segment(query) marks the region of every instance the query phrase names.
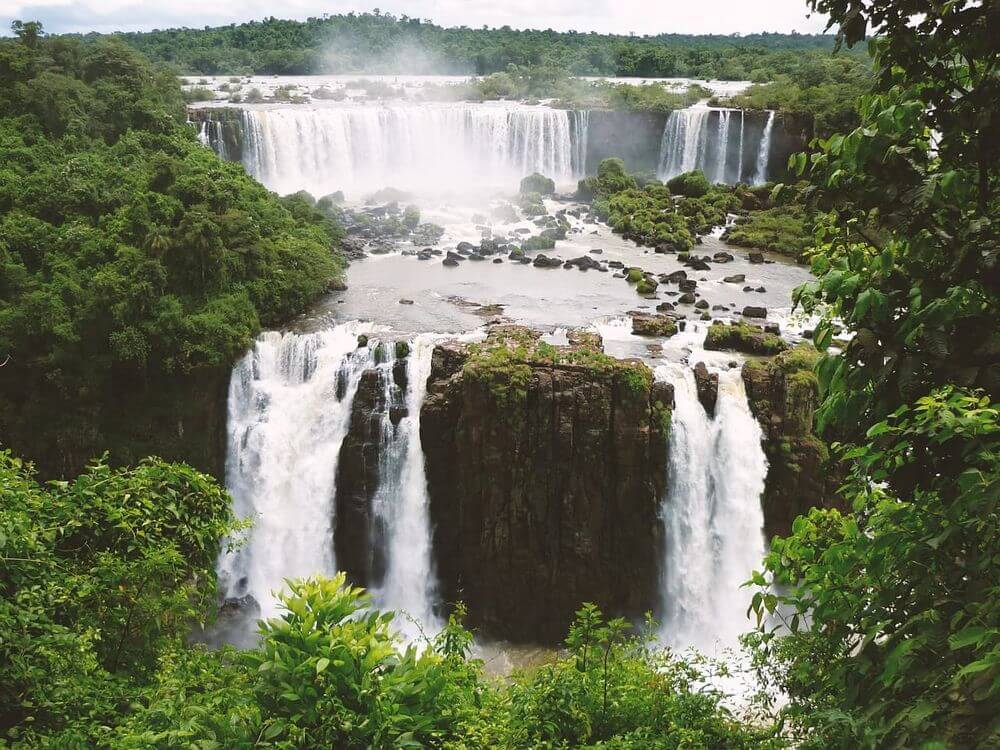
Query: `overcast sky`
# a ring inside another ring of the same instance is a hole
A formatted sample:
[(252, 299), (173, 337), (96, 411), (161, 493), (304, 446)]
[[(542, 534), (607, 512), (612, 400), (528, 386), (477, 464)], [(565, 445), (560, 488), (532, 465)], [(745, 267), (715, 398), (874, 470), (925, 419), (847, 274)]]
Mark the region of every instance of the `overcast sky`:
[(12, 19), (41, 20), (47, 32), (77, 32), (213, 26), (268, 17), (295, 18), (369, 10), (377, 6), (384, 11), (432, 20), (440, 25), (497, 26), (645, 34), (668, 33), (748, 33), (764, 31), (815, 33), (824, 30), (824, 20), (817, 16), (807, 18), (805, 0), (370, 0), (371, 4), (360, 4), (352, 0), (135, 0), (0, 0), (0, 22), (5, 32)]

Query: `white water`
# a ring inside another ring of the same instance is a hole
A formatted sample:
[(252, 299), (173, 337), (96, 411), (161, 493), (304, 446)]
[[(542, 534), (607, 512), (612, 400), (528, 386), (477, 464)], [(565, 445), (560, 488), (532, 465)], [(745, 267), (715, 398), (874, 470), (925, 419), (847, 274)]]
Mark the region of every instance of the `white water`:
[(349, 324), (307, 335), (271, 332), (260, 335), (253, 348), (234, 368), (229, 389), (226, 483), (234, 501), (234, 510), (239, 517), (252, 519), (254, 525), (245, 546), (219, 556), (220, 591), (224, 598), (239, 598), (249, 594), (257, 601), (265, 618), (278, 614), (276, 593), (284, 588), (284, 579), (331, 573), (336, 571), (332, 539), (336, 470), (340, 447), (348, 429), (351, 407), (362, 371), (372, 364), (370, 350), (357, 350), (358, 325)]
[(458, 192), (480, 186), (509, 188), (527, 174), (539, 172), (563, 184), (583, 176), (586, 141), (586, 116), (571, 122), (572, 113), (563, 110), (509, 103), (469, 104), (436, 103), (360, 105), (351, 103), (331, 106), (248, 108), (241, 111), (244, 138), (243, 163), (250, 173), (271, 189), (282, 194), (304, 189), (318, 196), (341, 190), (355, 198), (387, 186), (408, 190)]
[[(438, 624), (433, 609), (436, 591), (432, 562), (427, 489), (419, 424), (435, 339), (419, 335), (410, 342), (405, 393), (393, 382), (393, 345), (386, 345), (388, 360), (376, 363), (376, 341), (358, 349), (357, 335), (373, 328), (352, 322), (313, 334), (267, 332), (259, 337), (253, 349), (234, 367), (229, 394), (227, 482), (237, 516), (254, 521), (246, 544), (233, 552), (223, 552), (218, 563), (220, 591), (224, 599), (238, 599), (250, 594), (259, 605), (264, 619), (278, 614), (277, 597), (286, 579), (335, 573), (334, 531), (337, 465), (341, 446), (348, 432), (353, 403), (363, 371), (377, 368), (384, 391), (386, 409), (380, 416), (379, 485), (372, 500), (373, 519), (381, 532), (373, 537), (385, 562), (384, 577), (372, 591), (380, 608), (404, 611), (411, 620), (400, 618), (395, 624), (406, 637), (437, 630)], [(405, 406), (408, 413), (393, 426), (389, 408)]]
[[(709, 179), (719, 183), (739, 183), (743, 176), (744, 145), (746, 140), (744, 110), (714, 109), (700, 104), (689, 108), (673, 111), (668, 117), (662, 136), (657, 174), (659, 179), (665, 180), (696, 169), (704, 172)], [(770, 112), (760, 140), (754, 174), (754, 182), (766, 181), (775, 112)], [(733, 120), (735, 112), (739, 112), (738, 143), (735, 154), (731, 153), (730, 140), (734, 126)]]
[[(403, 401), (408, 414), (394, 427), (386, 413), (382, 427), (384, 439), (379, 459), (379, 487), (373, 502), (373, 510), (385, 530), (386, 573), (381, 585), (374, 593), (377, 601), (382, 609), (401, 611), (426, 631), (437, 631), (438, 623), (433, 608), (436, 598), (435, 577), (433, 572), (428, 494), (423, 451), (420, 436), (420, 413), (430, 372), (434, 338), (427, 336), (418, 336), (410, 342), (411, 351), (407, 359), (407, 390)], [(401, 618), (395, 623), (404, 634), (413, 637), (418, 635), (417, 625)]]
[(755, 175), (754, 180), (755, 184), (764, 184), (767, 180), (767, 171), (770, 154), (771, 137), (775, 116), (775, 111), (770, 111), (762, 136), (758, 152)]
[(749, 410), (739, 368), (721, 371), (715, 418), (709, 418), (698, 399), (692, 370), (685, 365), (665, 364), (656, 374), (674, 384), (676, 402), (671, 424), (667, 491), (661, 510), (666, 540), (662, 574), (662, 640), (677, 647), (693, 646), (710, 651), (735, 645), (739, 635), (748, 629), (747, 610), (750, 595), (741, 586), (759, 564), (765, 552), (761, 498), (768, 465), (761, 446), (761, 429)]

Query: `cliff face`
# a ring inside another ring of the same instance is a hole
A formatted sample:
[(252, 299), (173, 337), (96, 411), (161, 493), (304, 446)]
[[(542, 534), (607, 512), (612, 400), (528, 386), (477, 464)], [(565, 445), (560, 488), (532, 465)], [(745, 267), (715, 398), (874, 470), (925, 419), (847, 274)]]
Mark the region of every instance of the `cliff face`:
[(667, 387), (652, 382), (650, 370), (639, 362), (619, 362), (603, 356), (596, 336), (559, 349), (538, 343), (536, 334), (512, 327), (495, 330), (484, 345), (443, 344), (436, 348), (420, 423), (431, 503), (436, 565), (445, 600), (467, 602), (471, 624), (487, 635), (518, 640), (559, 641), (582, 602), (593, 601), (610, 613), (639, 617), (655, 603), (661, 540), (658, 511), (665, 478), (666, 443), (672, 394)]
[(811, 369), (817, 355), (815, 350), (804, 347), (787, 351), (768, 360), (746, 362), (742, 371), (751, 410), (762, 426), (769, 463), (763, 503), (765, 518), (765, 531), (768, 537), (788, 534), (793, 520), (812, 507), (839, 507), (839, 501), (835, 494), (839, 481), (839, 473), (830, 467), (827, 447), (815, 433), (813, 419), (819, 396), (817, 380)]

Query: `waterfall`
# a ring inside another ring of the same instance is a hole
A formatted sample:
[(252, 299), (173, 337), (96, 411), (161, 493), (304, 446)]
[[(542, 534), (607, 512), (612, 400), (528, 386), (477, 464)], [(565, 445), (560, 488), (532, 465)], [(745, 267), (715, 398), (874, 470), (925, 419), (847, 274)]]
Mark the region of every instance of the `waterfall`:
[(578, 176), (583, 176), (587, 174), (587, 158), (589, 143), (589, 110), (574, 110), (573, 115), (574, 131), (572, 135), (573, 147), (573, 175)]
[[(700, 169), (711, 180), (718, 183), (730, 183), (739, 182), (743, 175), (744, 144), (746, 119), (744, 110), (716, 109), (699, 105), (690, 108), (673, 111), (666, 121), (661, 139), (658, 171), (659, 180), (668, 180), (682, 173)], [(736, 154), (730, 155), (730, 139), (734, 127), (738, 127), (738, 144)], [(770, 130), (769, 125), (760, 148), (769, 150)], [(737, 110), (740, 116), (738, 126), (734, 125), (734, 114)]]
[(242, 161), (249, 172), (268, 187), (282, 194), (304, 189), (318, 196), (338, 190), (356, 194), (383, 188), (464, 190), (468, 185), (501, 186), (508, 188), (522, 177), (537, 171), (564, 185), (584, 175), (588, 117), (546, 107), (515, 104), (398, 104), (372, 105), (347, 104), (334, 106), (257, 108), (241, 110), (244, 145)]
[(708, 117), (711, 111), (704, 106), (672, 111), (666, 123), (661, 141), (659, 174), (662, 179), (669, 179), (679, 174), (704, 167), (703, 160), (705, 155), (708, 138)]
[(668, 465), (668, 485), (661, 509), (666, 541), (662, 573), (662, 639), (673, 645), (709, 649), (717, 645), (732, 646), (749, 625), (745, 614), (750, 600), (746, 589), (740, 588), (765, 554), (761, 501), (768, 464), (761, 446), (762, 431), (748, 407), (740, 370), (721, 371), (715, 418), (709, 418), (698, 400), (693, 373), (687, 366), (668, 364), (658, 370), (658, 376), (667, 378), (675, 387), (675, 408), (672, 416)]
[(271, 332), (260, 334), (252, 350), (236, 364), (231, 377), (228, 404), (226, 483), (238, 517), (252, 519), (254, 524), (245, 545), (232, 552), (223, 551), (218, 564), (220, 591), (225, 599), (239, 599), (249, 594), (259, 603), (264, 618), (277, 614), (275, 593), (284, 587), (284, 579), (336, 572), (332, 540), (336, 468), (340, 447), (348, 429), (352, 403), (363, 370), (372, 365), (370, 349), (357, 349), (358, 326), (350, 324), (307, 335)]
[[(434, 343), (433, 336), (417, 336), (409, 342), (410, 352), (404, 363), (396, 359), (394, 345), (369, 341), (369, 346), (358, 348), (358, 334), (371, 328), (354, 323), (311, 334), (265, 332), (233, 369), (229, 394), (227, 481), (237, 517), (253, 519), (246, 545), (221, 554), (218, 564), (220, 593), (227, 600), (253, 596), (265, 618), (277, 614), (276, 592), (282, 590), (286, 578), (333, 574), (337, 569), (334, 548), (337, 466), (342, 444), (350, 428), (352, 408), (364, 371), (376, 371), (385, 408), (371, 414), (379, 429), (378, 484), (371, 501), (373, 527), (369, 545), (381, 565), (370, 584), (378, 607), (404, 611), (428, 631), (438, 626), (433, 608), (435, 595), (427, 489), (419, 427)], [(405, 636), (417, 636), (417, 627), (402, 618), (396, 623)], [(405, 388), (397, 384), (399, 364), (405, 366)]]
[[(394, 430), (393, 439), (385, 445), (384, 455), (380, 457), (380, 484), (374, 508), (385, 528), (385, 558), (387, 562), (384, 582), (376, 595), (382, 608), (404, 611), (427, 628), (436, 628), (437, 623), (433, 608), (435, 597), (435, 578), (433, 573), (428, 494), (420, 432), (420, 413), (430, 372), (434, 342), (430, 336), (418, 336), (410, 342), (411, 350), (407, 360), (407, 393), (404, 401), (406, 413)], [(406, 634), (410, 629), (406, 622), (396, 622)]]
[(720, 110), (718, 119), (717, 149), (715, 175), (714, 180), (718, 183), (726, 183), (726, 171), (728, 150), (729, 127), (731, 114), (731, 110)]
[(772, 109), (769, 113), (762, 135), (757, 157), (754, 184), (762, 184), (767, 181), (768, 162), (769, 162), (772, 131), (775, 118), (775, 113)]

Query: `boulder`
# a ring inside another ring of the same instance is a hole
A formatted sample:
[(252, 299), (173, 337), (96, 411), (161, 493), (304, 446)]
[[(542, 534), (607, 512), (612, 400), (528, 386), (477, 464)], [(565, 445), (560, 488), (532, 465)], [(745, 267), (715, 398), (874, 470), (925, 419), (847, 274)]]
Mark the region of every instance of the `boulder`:
[(706, 413), (714, 418), (718, 394), (719, 378), (718, 373), (710, 373), (707, 368), (704, 362), (698, 362), (694, 368), (694, 375), (697, 393), (699, 401), (705, 409)]
[(752, 264), (761, 264), (765, 263), (763, 254), (759, 252), (750, 252), (748, 255), (748, 261)]
[(672, 316), (664, 314), (650, 314), (634, 312), (629, 314), (632, 320), (632, 331), (633, 335), (667, 337), (673, 336), (677, 331), (676, 322)]
[(758, 306), (745, 306), (742, 311), (743, 317), (754, 318), (767, 318), (767, 312), (766, 308)]
[(696, 300), (694, 293), (688, 292), (681, 295), (678, 299), (678, 303), (683, 304), (693, 304)]
[(740, 284), (745, 282), (745, 274), (735, 274), (728, 276), (724, 277), (723, 280), (726, 283)]

